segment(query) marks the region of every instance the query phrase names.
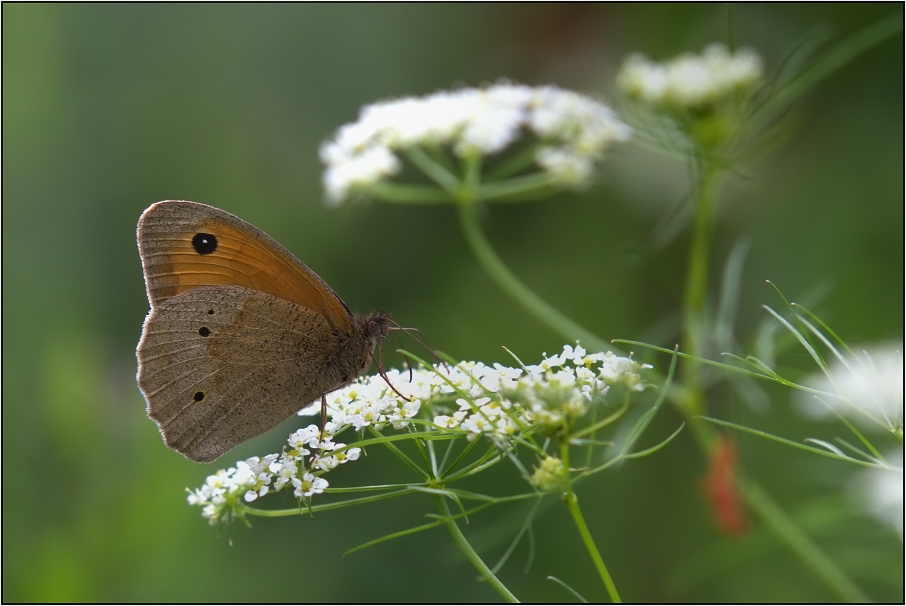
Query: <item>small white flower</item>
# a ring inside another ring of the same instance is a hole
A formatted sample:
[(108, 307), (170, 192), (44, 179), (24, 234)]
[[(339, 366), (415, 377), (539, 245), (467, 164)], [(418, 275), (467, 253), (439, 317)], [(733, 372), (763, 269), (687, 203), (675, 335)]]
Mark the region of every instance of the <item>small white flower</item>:
[(328, 487), (329, 483), (325, 479), (318, 477), (306, 472), (301, 480), (295, 477), (292, 482), (295, 487), (294, 495), (299, 498), (308, 498), (315, 494), (323, 493), (324, 489)]
[(460, 422), (459, 420), (446, 415), (434, 416), (434, 424), (440, 427), (448, 429), (458, 427)]
[(208, 518), (211, 525), (216, 524), (218, 516), (218, 510), (216, 506), (212, 504), (204, 506), (202, 513), (203, 517)]
[(355, 461), (360, 457), (361, 453), (361, 448), (357, 447), (354, 447), (336, 455), (340, 463), (345, 463), (349, 461)]
[(328, 456), (318, 457), (314, 462), (314, 467), (326, 472), (331, 470), (337, 467), (340, 463), (338, 457), (333, 455)]
[(207, 497), (200, 489), (196, 489), (198, 490), (192, 491), (190, 490), (187, 498), (189, 505), (200, 505), (207, 502)]
[(276, 478), (274, 481), (274, 488), (277, 492), (280, 490), (294, 479), (298, 472), (298, 468), (294, 462), (287, 462), (281, 465), (278, 471), (275, 472)]
[(408, 419), (410, 419), (416, 416), (420, 409), (421, 403), (419, 400), (411, 400), (413, 401), (403, 403), (401, 407), (394, 409), (388, 417), (388, 419), (395, 429), (399, 430), (409, 425)]
[(302, 428), (291, 434), (288, 440), (288, 444), (293, 448), (300, 451), (304, 450), (306, 445), (316, 449), (320, 438), (320, 430), (316, 425), (312, 424), (305, 428)]

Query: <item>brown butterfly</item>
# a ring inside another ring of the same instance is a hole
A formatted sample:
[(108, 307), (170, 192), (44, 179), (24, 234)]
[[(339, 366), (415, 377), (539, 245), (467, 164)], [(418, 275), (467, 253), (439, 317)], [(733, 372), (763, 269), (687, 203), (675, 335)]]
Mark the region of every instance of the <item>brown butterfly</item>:
[(151, 205), (138, 220), (137, 239), (151, 311), (146, 318), (137, 351), (138, 365), (137, 382), (147, 402), (147, 413), (158, 425), (166, 444), (194, 461), (210, 462), (237, 445), (270, 430), (308, 404), (352, 382), (368, 368), (375, 348), (382, 345), (394, 323), (384, 311), (363, 316), (353, 313), (320, 277), (269, 236), (233, 215), (213, 207), (189, 201), (164, 201)]

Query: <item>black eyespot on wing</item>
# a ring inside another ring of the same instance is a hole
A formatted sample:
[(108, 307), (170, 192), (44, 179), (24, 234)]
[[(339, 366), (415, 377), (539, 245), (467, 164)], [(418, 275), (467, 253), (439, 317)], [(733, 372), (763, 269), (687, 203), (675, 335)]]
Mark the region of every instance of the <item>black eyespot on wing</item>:
[(201, 255), (211, 254), (215, 251), (218, 245), (217, 239), (214, 235), (205, 233), (197, 233), (192, 239), (192, 244), (195, 251)]
[(208, 315), (212, 315), (216, 312), (212, 309), (209, 309), (207, 313)]
[(195, 402), (201, 402), (205, 397), (205, 393), (201, 391), (197, 391), (193, 396), (194, 403)]
[(208, 337), (211, 333), (210, 329), (206, 327), (202, 326), (198, 331), (199, 334), (203, 337)]

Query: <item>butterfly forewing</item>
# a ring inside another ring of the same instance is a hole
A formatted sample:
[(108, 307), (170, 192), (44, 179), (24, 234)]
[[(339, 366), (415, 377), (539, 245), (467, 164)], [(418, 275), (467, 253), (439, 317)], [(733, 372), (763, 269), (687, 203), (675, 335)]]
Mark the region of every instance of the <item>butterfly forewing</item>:
[(351, 330), (351, 312), (326, 283), (280, 244), (253, 226), (230, 214), (210, 206), (184, 201), (165, 201), (154, 204), (143, 213), (138, 226), (138, 243), (142, 259), (148, 296), (152, 307), (174, 296), (202, 286), (236, 285), (271, 294), (306, 307), (320, 314), (333, 326), (347, 331)]

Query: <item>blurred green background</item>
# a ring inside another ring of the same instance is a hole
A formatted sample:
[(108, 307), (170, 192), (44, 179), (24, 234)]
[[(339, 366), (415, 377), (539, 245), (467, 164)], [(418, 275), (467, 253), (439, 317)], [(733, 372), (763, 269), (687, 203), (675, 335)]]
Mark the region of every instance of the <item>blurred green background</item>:
[[(506, 361), (503, 344), (530, 362), (563, 344), (493, 285), (468, 254), (450, 208), (412, 208), (379, 204), (330, 212), (321, 202), (318, 145), (368, 101), (508, 78), (531, 85), (552, 83), (613, 99), (613, 78), (625, 54), (636, 50), (660, 60), (725, 38), (726, 14), (723, 5), (3, 5), (2, 341), (3, 369), (3, 601), (484, 601), (497, 599), (440, 528), (342, 557), (344, 550), (388, 533), (421, 524), (433, 501), (415, 497), (333, 512), (213, 529), (186, 503), (184, 491), (238, 458), (276, 451), (295, 422), (232, 451), (219, 464), (196, 465), (164, 447), (136, 386), (134, 353), (147, 307), (134, 233), (140, 212), (156, 200), (177, 198), (209, 203), (241, 216), (289, 247), (358, 311), (387, 308), (402, 325), (419, 327), (433, 346), (463, 360)], [(766, 317), (760, 305), (780, 303), (763, 281), (771, 278), (793, 300), (816, 293), (812, 307), (851, 344), (903, 337), (903, 40), (901, 35), (870, 50), (817, 86), (797, 105), (799, 130), (782, 148), (723, 185), (715, 254), (715, 277), (731, 247), (744, 237), (753, 245), (743, 279), (737, 334), (744, 338)], [(487, 209), (485, 225), (494, 246), (520, 277), (547, 300), (603, 338), (647, 339), (671, 348), (684, 273), (686, 235), (661, 251), (650, 246), (650, 232), (687, 190), (685, 166), (629, 144), (614, 149), (600, 186), (583, 195)], [(714, 528), (700, 489), (705, 463), (686, 434), (665, 450), (584, 483), (579, 490), (583, 510), (624, 599), (632, 601), (828, 601), (836, 597), (756, 523), (742, 539), (727, 539)], [(840, 487), (852, 467), (740, 435), (741, 462), (874, 600), (903, 600), (903, 551), (897, 536), (848, 508)], [(528, 601), (565, 601), (573, 597), (544, 577), (555, 575), (594, 601), (606, 597), (564, 508), (552, 501), (535, 524), (535, 559), (525, 575), (529, 549), (521, 545), (499, 575), (518, 597)], [(807, 31), (825, 25), (838, 40), (901, 8), (897, 5), (733, 5), (736, 40), (761, 52), (770, 70)], [(755, 412), (728, 396), (713, 413), (793, 438), (840, 436), (840, 427), (808, 425), (790, 414), (789, 391), (769, 390), (771, 406)], [(520, 508), (502, 506), (471, 519), (464, 532), (492, 565), (522, 522)], [(397, 460), (376, 451), (368, 459), (334, 472), (332, 486), (409, 479)], [(526, 489), (503, 465), (471, 488), (499, 495)], [(652, 439), (662, 439), (680, 424), (678, 415), (666, 410), (651, 429)], [(787, 361), (808, 368), (796, 350)]]

